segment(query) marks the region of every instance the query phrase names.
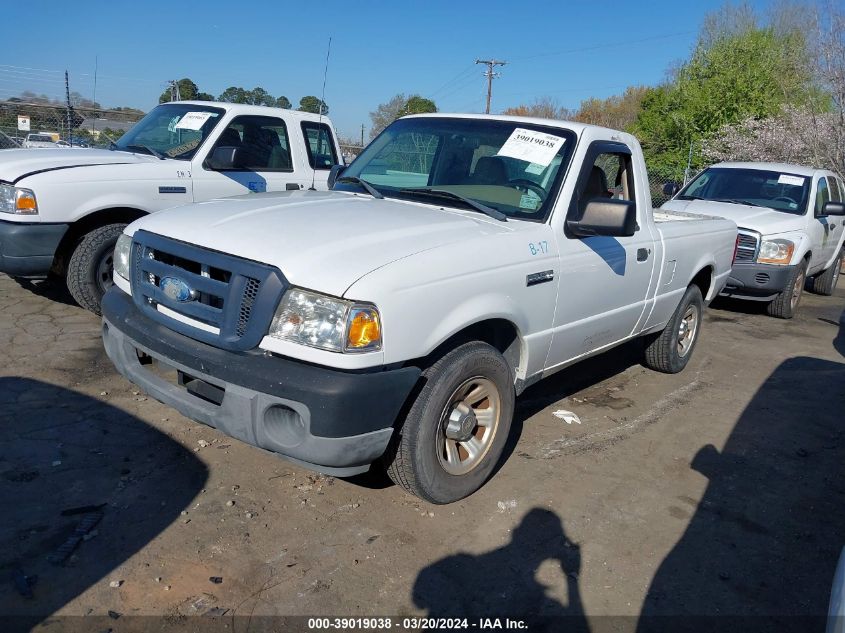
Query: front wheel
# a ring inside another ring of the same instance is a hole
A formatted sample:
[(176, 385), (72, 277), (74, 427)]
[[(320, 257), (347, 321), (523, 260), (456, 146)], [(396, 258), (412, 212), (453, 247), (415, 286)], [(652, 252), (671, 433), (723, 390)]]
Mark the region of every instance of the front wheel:
[(836, 287), (840, 274), (840, 270), (843, 258), (841, 251), (830, 267), (822, 273), (812, 279), (812, 291), (817, 294), (828, 296), (832, 295)]
[(803, 260), (799, 265), (795, 266), (787, 280), (786, 288), (771, 302), (767, 305), (767, 313), (771, 316), (783, 319), (792, 319), (800, 301), (806, 280), (807, 261)]
[(478, 490), (490, 476), (502, 454), (509, 432), (513, 415), (515, 396), (511, 371), (502, 355), (488, 344), (476, 341), (463, 344), (442, 357), (422, 373), (422, 387), (411, 406), (402, 426), (397, 430), (386, 456), (387, 472), (392, 480), (407, 491), (431, 503), (444, 504), (459, 500)]
[(704, 306), (703, 298), (699, 286), (693, 285), (688, 287), (673, 315), (661, 333), (653, 336), (646, 346), (645, 353), (645, 365), (650, 368), (665, 373), (677, 373), (683, 370), (689, 361), (699, 336)]
[(66, 278), (68, 288), (75, 301), (82, 307), (96, 314), (101, 314), (101, 301), (104, 294), (112, 286), (113, 260), (113, 252), (118, 238), (127, 225), (122, 223), (102, 226), (85, 235), (77, 245), (69, 259)]

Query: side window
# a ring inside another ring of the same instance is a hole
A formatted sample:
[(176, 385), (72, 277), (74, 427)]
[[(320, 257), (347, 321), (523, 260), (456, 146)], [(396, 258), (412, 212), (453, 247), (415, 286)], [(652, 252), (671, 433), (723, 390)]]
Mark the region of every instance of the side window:
[(334, 165), (338, 164), (337, 155), (330, 128), (327, 124), (315, 122), (303, 122), (301, 125), (303, 133), (305, 137), (307, 154), (310, 166), (315, 169), (329, 169)]
[(619, 200), (635, 200), (633, 173), (630, 154), (611, 152), (606, 152), (598, 155), (593, 163), (585, 180), (579, 184), (578, 199), (578, 209), (582, 214), (589, 201), (599, 198), (611, 198)]
[(840, 190), (840, 186), (837, 178), (833, 177), (829, 178), (830, 194), (830, 200), (838, 202), (842, 200), (842, 194)]
[(221, 147), (236, 147), (241, 148), (236, 169), (250, 171), (274, 171), (289, 172), (293, 170), (289, 146), (288, 134), (284, 121), (275, 117), (253, 116), (240, 116), (233, 119), (215, 143), (214, 149)]
[(830, 194), (827, 183), (826, 178), (820, 178), (817, 185), (816, 198), (816, 214), (822, 214), (825, 203), (830, 200)]

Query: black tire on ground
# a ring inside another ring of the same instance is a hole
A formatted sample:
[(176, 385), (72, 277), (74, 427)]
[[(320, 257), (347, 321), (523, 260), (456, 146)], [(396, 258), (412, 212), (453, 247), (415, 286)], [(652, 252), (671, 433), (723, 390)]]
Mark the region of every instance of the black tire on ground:
[(665, 373), (678, 373), (684, 369), (691, 357), (698, 339), (702, 323), (704, 304), (703, 298), (699, 287), (691, 284), (687, 289), (672, 317), (660, 333), (652, 336), (647, 342), (645, 350), (645, 365), (651, 369)]
[(117, 239), (127, 225), (123, 223), (101, 226), (85, 235), (76, 246), (68, 262), (66, 281), (68, 288), (75, 301), (82, 307), (96, 314), (101, 314), (101, 300), (107, 289), (112, 285), (113, 253)]
[(800, 302), (801, 297), (806, 280), (807, 261), (803, 260), (800, 264), (794, 267), (788, 279), (784, 290), (771, 302), (767, 306), (767, 313), (771, 316), (783, 319), (791, 319), (794, 315)]
[[(384, 458), (388, 474), (392, 481), (414, 495), (435, 504), (451, 503), (472, 494), (487, 481), (500, 458), (507, 440), (513, 416), (515, 396), (512, 374), (507, 362), (497, 350), (486, 343), (476, 341), (463, 344), (440, 358), (423, 372), (421, 387), (404, 420), (397, 429)], [(467, 415), (467, 407), (473, 412)]]
[(843, 257), (841, 251), (830, 267), (822, 273), (815, 276), (812, 280), (812, 291), (817, 294), (828, 296), (832, 295), (836, 287), (840, 274), (840, 268)]

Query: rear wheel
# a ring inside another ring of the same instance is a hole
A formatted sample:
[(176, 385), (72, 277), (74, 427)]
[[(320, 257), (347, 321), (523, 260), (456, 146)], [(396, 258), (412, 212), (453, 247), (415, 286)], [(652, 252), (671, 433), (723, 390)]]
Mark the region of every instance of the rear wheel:
[(806, 280), (807, 263), (805, 259), (799, 265), (795, 266), (787, 280), (786, 288), (773, 301), (768, 304), (767, 309), (768, 314), (777, 318), (788, 319), (792, 319), (799, 304)]
[(101, 301), (104, 294), (112, 285), (114, 247), (119, 236), (127, 225), (121, 223), (107, 225), (96, 229), (85, 235), (78, 244), (69, 259), (66, 278), (68, 288), (75, 301), (82, 307), (96, 314), (101, 314)]
[(683, 370), (689, 361), (699, 336), (704, 304), (702, 295), (698, 286), (694, 285), (688, 287), (674, 314), (661, 333), (655, 336), (648, 343), (645, 350), (645, 363), (649, 368), (665, 373), (677, 373)]
[(386, 456), (388, 474), (395, 483), (415, 495), (430, 502), (440, 504), (453, 502), (472, 494), (486, 482), (500, 458), (509, 433), (513, 414), (515, 395), (510, 368), (500, 353), (488, 344), (480, 342), (469, 342), (451, 351), (422, 372), (423, 386), (413, 403), (401, 428), (397, 430)]
[(812, 291), (817, 294), (828, 296), (832, 295), (836, 287), (840, 274), (840, 269), (843, 259), (841, 251), (830, 267), (822, 273), (816, 276), (812, 280)]

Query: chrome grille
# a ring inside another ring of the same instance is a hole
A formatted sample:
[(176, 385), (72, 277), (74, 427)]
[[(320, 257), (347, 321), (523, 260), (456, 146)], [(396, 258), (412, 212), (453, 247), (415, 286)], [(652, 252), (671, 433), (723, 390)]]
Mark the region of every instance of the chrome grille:
[[(221, 253), (143, 231), (138, 231), (133, 238), (133, 252), (131, 276), (133, 300), (149, 318), (192, 338), (226, 349), (242, 351), (256, 347), (265, 334), (287, 284), (280, 271), (271, 266)], [(179, 300), (162, 292), (162, 279), (175, 278), (190, 289), (190, 298)]]
[(740, 229), (738, 233), (737, 250), (735, 259), (735, 263), (744, 262), (751, 262), (755, 261), (758, 253), (759, 243), (759, 239), (758, 234), (745, 230)]

